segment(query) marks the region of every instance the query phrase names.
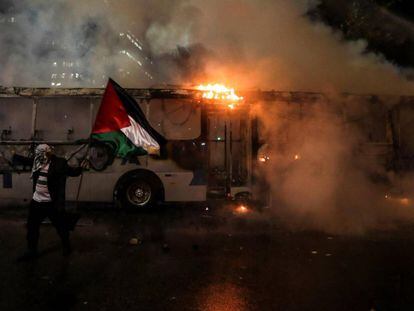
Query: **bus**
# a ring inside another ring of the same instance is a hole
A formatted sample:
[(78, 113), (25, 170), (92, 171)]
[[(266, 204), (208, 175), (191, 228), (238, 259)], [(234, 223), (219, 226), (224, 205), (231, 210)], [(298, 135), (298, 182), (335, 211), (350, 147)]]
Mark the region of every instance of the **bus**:
[(147, 155), (126, 159), (112, 158), (105, 145), (94, 143), (88, 145), (88, 140), (104, 91), (100, 89), (14, 88), (1, 88), (0, 93), (0, 172), (3, 176), (0, 186), (0, 197), (3, 203), (8, 202), (15, 204), (27, 202), (31, 197), (30, 165), (20, 160), (33, 154), (34, 146), (40, 143), (46, 143), (53, 146), (57, 155), (67, 158), (70, 164), (75, 166), (88, 155), (92, 169), (83, 173), (81, 186), (79, 178), (69, 178), (67, 185), (67, 201), (77, 200), (85, 202), (114, 202), (120, 206), (138, 208), (146, 208), (161, 202), (196, 202), (205, 201), (209, 198), (238, 198), (251, 196), (252, 169), (252, 155), (251, 150), (252, 136), (250, 108), (249, 103), (240, 103), (235, 110), (219, 104), (214, 100), (204, 99), (195, 90), (171, 89), (127, 89), (128, 93), (135, 98), (152, 126), (168, 140), (167, 149), (169, 154), (164, 158)]
[[(20, 159), (32, 156), (35, 144), (46, 143), (54, 146), (56, 154), (68, 159), (70, 165), (77, 166), (87, 155), (93, 168), (84, 172), (82, 178), (69, 178), (67, 184), (67, 201), (112, 202), (117, 206), (141, 209), (150, 208), (162, 202), (203, 202), (210, 199), (259, 200), (263, 194), (255, 187), (264, 182), (258, 174), (266, 144), (266, 135), (256, 114), (256, 107), (279, 107), (279, 113), (290, 116), (286, 120), (304, 120), (314, 105), (330, 106), (333, 100), (341, 102), (331, 112), (344, 118), (344, 124), (356, 124), (365, 133), (366, 141), (363, 148), (369, 156), (383, 159), (384, 165), (397, 159), (400, 166), (414, 167), (414, 142), (412, 132), (414, 96), (386, 96), (345, 94), (330, 96), (326, 94), (309, 92), (251, 91), (241, 92), (243, 99), (235, 105), (226, 105), (219, 99), (203, 97), (199, 90), (178, 88), (126, 89), (135, 99), (153, 128), (168, 140), (166, 158), (146, 155), (125, 159), (113, 158), (105, 145), (89, 143), (87, 139), (90, 135), (103, 94), (104, 89), (73, 88), (36, 88), (0, 87), (0, 204), (23, 204), (31, 200), (32, 190), (30, 175), (30, 165)], [(288, 140), (290, 136), (285, 133), (284, 139)]]

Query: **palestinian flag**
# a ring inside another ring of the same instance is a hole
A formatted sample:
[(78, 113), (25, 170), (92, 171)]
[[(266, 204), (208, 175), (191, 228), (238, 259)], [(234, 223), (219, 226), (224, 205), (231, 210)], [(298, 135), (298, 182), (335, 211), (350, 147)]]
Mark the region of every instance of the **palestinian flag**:
[(161, 150), (166, 143), (166, 139), (152, 128), (138, 104), (124, 89), (111, 79), (109, 79), (95, 122), (91, 135), (91, 139), (103, 142), (111, 147), (113, 154), (123, 158), (134, 155), (157, 154), (159, 155)]

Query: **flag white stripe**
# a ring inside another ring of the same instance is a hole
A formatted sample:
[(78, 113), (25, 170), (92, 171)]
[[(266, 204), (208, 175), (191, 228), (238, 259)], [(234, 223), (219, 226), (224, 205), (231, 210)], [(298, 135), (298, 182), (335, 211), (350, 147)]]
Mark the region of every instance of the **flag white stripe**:
[(151, 135), (140, 125), (135, 121), (132, 117), (128, 116), (131, 124), (129, 127), (121, 128), (121, 130), (133, 144), (137, 146), (137, 147), (141, 147), (145, 150), (150, 154), (159, 154), (160, 147), (157, 141), (153, 139)]

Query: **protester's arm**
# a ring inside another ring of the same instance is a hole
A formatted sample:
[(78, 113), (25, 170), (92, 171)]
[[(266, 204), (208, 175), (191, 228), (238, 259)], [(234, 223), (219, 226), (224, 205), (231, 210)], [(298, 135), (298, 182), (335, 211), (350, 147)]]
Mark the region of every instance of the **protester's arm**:
[(80, 166), (78, 167), (72, 167), (67, 164), (67, 161), (66, 164), (66, 175), (68, 176), (75, 177), (80, 176), (83, 170), (88, 170), (89, 168), (89, 163), (87, 160), (83, 160)]
[(76, 177), (80, 175), (81, 175), (82, 171), (82, 167), (73, 167), (69, 166), (66, 162), (66, 168), (65, 168), (67, 176)]

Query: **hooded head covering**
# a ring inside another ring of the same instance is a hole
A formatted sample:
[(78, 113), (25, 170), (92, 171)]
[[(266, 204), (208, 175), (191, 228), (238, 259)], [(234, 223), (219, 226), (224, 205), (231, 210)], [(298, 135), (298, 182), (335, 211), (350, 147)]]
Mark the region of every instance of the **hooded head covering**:
[(35, 152), (34, 162), (33, 162), (31, 178), (35, 172), (39, 170), (42, 166), (47, 164), (50, 162), (50, 158), (46, 155), (54, 150), (52, 147), (46, 144), (41, 144), (36, 147)]

